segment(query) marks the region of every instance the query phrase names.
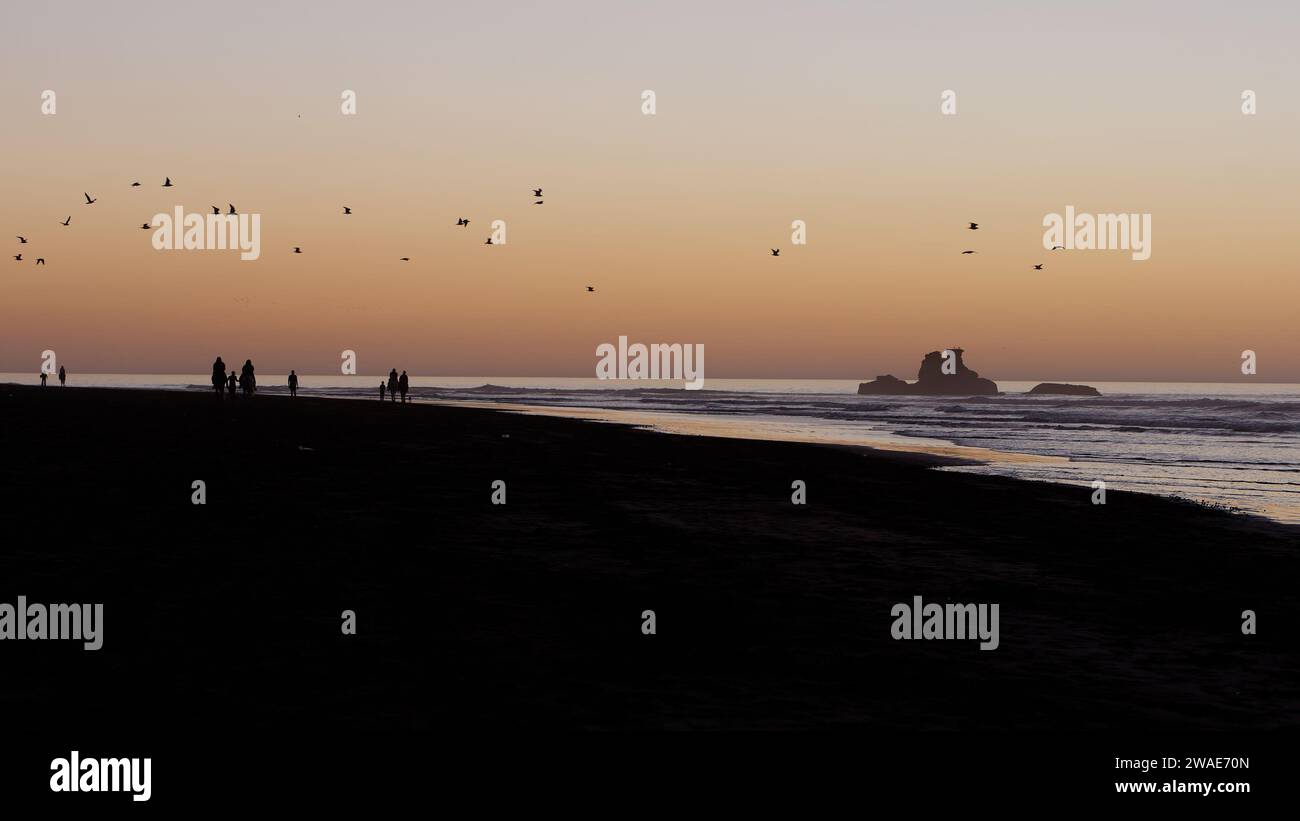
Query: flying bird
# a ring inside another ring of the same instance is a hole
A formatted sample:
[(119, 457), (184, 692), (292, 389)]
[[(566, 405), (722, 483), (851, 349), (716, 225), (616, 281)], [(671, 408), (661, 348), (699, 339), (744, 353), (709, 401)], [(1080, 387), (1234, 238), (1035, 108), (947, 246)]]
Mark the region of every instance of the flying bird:
[(146, 223), (142, 224), (141, 229), (146, 230), (150, 229), (151, 227), (149, 223)]
[(1033, 266), (1034, 270), (1043, 270), (1043, 265), (1041, 264), (1036, 264)]
[(486, 240), (485, 244), (490, 245), (494, 244), (493, 243), (491, 237), (490, 237)]
[(164, 183), (161, 187), (173, 187), (173, 184), (171, 182), (169, 177), (166, 177)]
[(343, 214), (346, 215), (350, 215), (352, 212), (350, 207), (343, 207)]
[(83, 192), (86, 199), (86, 205), (92, 204), (97, 201), (97, 198), (91, 198), (88, 193)]
[(458, 226), (467, 226), (470, 221), (465, 218), (459, 218), (456, 224)]
[(775, 257), (779, 256), (780, 252), (780, 249), (772, 248), (774, 249), (770, 249), (771, 251), (771, 255)]
[(592, 286), (586, 286), (587, 293), (588, 292), (595, 292), (595, 288)]
[(543, 189), (542, 188), (533, 189), (533, 196), (538, 198), (542, 197), (542, 193)]
[(297, 254), (301, 254), (302, 252), (300, 247), (295, 246), (293, 252), (293, 253)]
[(544, 204), (544, 200), (539, 200), (534, 203), (536, 205), (540, 205)]
[(399, 260), (400, 261), (410, 261), (410, 258), (404, 257)]
[(965, 250), (961, 252), (964, 255), (977, 253), (976, 251), (972, 250)]
[(70, 216), (68, 216), (61, 224), (67, 227), (70, 223)]
[(38, 265), (45, 265), (45, 259), (43, 258), (37, 258), (36, 263)]
[(1050, 250), (1065, 250), (1065, 246), (1055, 246)]
[(228, 204), (229, 208), (228, 216), (229, 215), (236, 215), (237, 213), (235, 208), (232, 204)]
[(137, 181), (132, 183), (130, 187), (140, 187), (141, 183)]
[(27, 240), (23, 237), (21, 236), (17, 236), (17, 238), (20, 242), (20, 244), (26, 244)]
[(979, 226), (979, 224), (975, 222), (970, 222), (969, 225), (969, 229), (967, 230), (978, 230)]
[(214, 216), (215, 215), (219, 215), (221, 213), (218, 206), (211, 206), (213, 211)]
[(14, 256), (14, 260), (17, 261), (21, 261), (22, 259), (22, 254), (19, 254)]

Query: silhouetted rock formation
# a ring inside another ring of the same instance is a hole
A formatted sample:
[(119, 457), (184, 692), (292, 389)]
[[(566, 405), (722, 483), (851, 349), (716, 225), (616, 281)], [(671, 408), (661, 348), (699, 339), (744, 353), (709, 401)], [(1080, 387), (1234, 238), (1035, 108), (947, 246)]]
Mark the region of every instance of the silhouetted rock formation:
[(944, 359), (943, 352), (933, 351), (926, 355), (918, 371), (918, 382), (908, 383), (891, 375), (881, 375), (871, 382), (861, 383), (857, 391), (858, 395), (995, 395), (999, 393), (996, 383), (988, 379), (980, 378), (977, 372), (966, 367), (962, 361), (963, 349), (951, 349), (955, 359), (954, 373), (943, 373)]
[(1028, 394), (1045, 394), (1087, 396), (1101, 396), (1100, 392), (1092, 386), (1057, 383), (1041, 383), (1030, 390)]

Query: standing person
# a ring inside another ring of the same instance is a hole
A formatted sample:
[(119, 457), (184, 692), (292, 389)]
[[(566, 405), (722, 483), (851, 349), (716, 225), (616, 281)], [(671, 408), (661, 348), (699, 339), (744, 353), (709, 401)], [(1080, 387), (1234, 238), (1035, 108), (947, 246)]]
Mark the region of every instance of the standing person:
[(46, 385), (48, 375), (42, 370), (40, 373), (40, 377), (41, 387), (45, 387)]
[(390, 370), (387, 385), (390, 401), (396, 402), (398, 390), (398, 375), (395, 368)]
[(385, 384), (382, 380), (379, 384), (379, 391), (380, 395), (381, 403), (385, 400)]
[(407, 374), (404, 369), (400, 376), (399, 383), (399, 388), (401, 395), (401, 402), (406, 404), (409, 387), (409, 382)]
[(227, 385), (228, 393), (232, 399), (235, 397), (238, 383), (236, 374), (234, 370), (232, 370), (229, 375)]
[(60, 382), (60, 386), (63, 387), (65, 386), (66, 378), (66, 372), (64, 366), (61, 365), (59, 369), (58, 376)]
[(246, 395), (250, 396), (255, 393), (255, 384), (254, 367), (251, 362), (251, 359), (247, 359), (241, 370), (241, 384)]
[(221, 357), (217, 357), (212, 366), (211, 375), (211, 381), (215, 391), (220, 395), (225, 381), (224, 363)]
[(288, 380), (288, 386), (290, 391), (291, 397), (296, 397), (296, 392), (298, 384), (298, 378), (292, 368)]

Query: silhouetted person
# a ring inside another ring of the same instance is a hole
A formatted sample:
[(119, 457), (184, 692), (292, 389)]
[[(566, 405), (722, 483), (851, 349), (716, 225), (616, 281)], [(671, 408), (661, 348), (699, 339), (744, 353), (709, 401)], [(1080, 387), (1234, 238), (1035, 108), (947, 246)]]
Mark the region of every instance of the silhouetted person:
[(58, 376), (60, 382), (60, 386), (63, 387), (65, 386), (66, 378), (66, 371), (64, 367), (60, 365)]
[(41, 370), (40, 377), (41, 386), (44, 387), (46, 386), (47, 378), (47, 374)]
[(221, 357), (217, 357), (212, 366), (211, 377), (211, 381), (214, 389), (220, 397), (225, 380), (224, 362)]
[(385, 400), (385, 384), (382, 380), (379, 384), (379, 388), (381, 403)]
[(406, 404), (409, 387), (409, 381), (405, 369), (401, 374), (399, 380), (399, 388), (401, 395), (401, 402)]
[(398, 389), (398, 375), (395, 368), (390, 370), (387, 385), (390, 401), (396, 402)]
[(298, 378), (292, 368), (288, 380), (288, 384), (291, 396), (292, 397), (296, 397), (296, 392), (298, 384)]
[(236, 373), (232, 370), (229, 375), (227, 382), (228, 393), (232, 399), (235, 397), (238, 383)]
[(246, 395), (251, 396), (255, 393), (256, 386), (255, 382), (254, 367), (251, 362), (251, 359), (247, 359), (241, 370), (240, 382)]

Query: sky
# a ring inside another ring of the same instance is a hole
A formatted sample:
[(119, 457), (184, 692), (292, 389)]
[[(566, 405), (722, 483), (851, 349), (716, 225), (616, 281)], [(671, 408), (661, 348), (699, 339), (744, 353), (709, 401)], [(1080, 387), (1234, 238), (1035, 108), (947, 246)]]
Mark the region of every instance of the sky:
[[(204, 373), (216, 355), (270, 372), (339, 373), (342, 350), (354, 350), (362, 373), (397, 367), (418, 375), (593, 376), (598, 344), (617, 341), (705, 344), (707, 376), (718, 378), (869, 378), (886, 372), (912, 378), (924, 352), (961, 345), (967, 364), (987, 377), (1300, 382), (1300, 59), (1294, 46), (1300, 6), (1271, 3), (835, 3), (693, 2), (109, 4), (72, 0), (58, 4), (4, 4), (0, 17), (7, 44), (0, 56), (0, 241), (13, 244), (0, 272), (0, 371), (36, 371), (47, 348), (73, 372)], [(242, 262), (235, 251), (156, 251), (141, 224), (178, 206), (201, 214), (228, 203), (261, 217), (261, 258)], [(1043, 217), (1065, 211), (1151, 215), (1151, 257), (1143, 262), (1120, 250), (1045, 251)], [(506, 221), (507, 244), (484, 246), (494, 220)], [(1258, 374), (1241, 376), (1242, 351), (1256, 351)], [(807, 223), (807, 245), (791, 244), (791, 221)], [(943, 91), (956, 92), (956, 115), (940, 113)], [(356, 92), (356, 115), (341, 113), (342, 91)], [(1257, 114), (1241, 113), (1244, 89), (1256, 92)], [(642, 91), (656, 92), (656, 114), (642, 114)], [(56, 114), (41, 113), (44, 90), (56, 92)]]

